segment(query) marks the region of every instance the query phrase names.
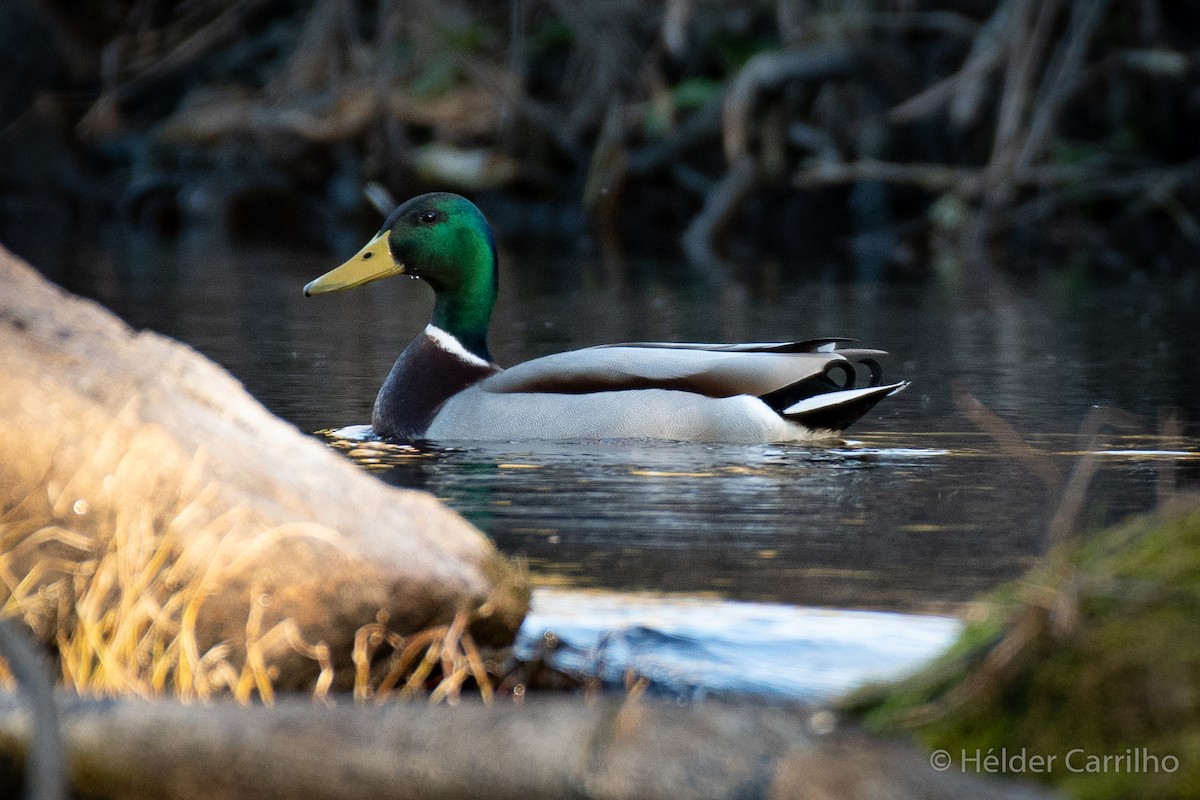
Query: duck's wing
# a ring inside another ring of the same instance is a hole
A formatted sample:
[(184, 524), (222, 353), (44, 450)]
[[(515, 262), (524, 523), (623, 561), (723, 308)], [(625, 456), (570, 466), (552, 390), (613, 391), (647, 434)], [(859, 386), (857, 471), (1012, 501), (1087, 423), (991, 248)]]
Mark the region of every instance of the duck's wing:
[(758, 397), (781, 415), (813, 427), (844, 428), (885, 396), (903, 388), (904, 383), (884, 385), (878, 359), (884, 351), (855, 348), (837, 351), (836, 345), (844, 340), (813, 340), (809, 342), (723, 345), (638, 343), (594, 347), (547, 356), (516, 365), (486, 379), (479, 387), (487, 392), (577, 394), (645, 389), (666, 389), (690, 392), (716, 398), (747, 395)]
[(690, 343), (668, 342), (637, 342), (612, 345), (603, 345), (598, 347), (633, 347), (696, 350), (706, 350), (724, 352), (756, 352), (801, 353), (831, 352), (835, 350), (845, 352), (841, 345), (853, 343), (858, 340), (841, 337), (826, 337), (790, 342), (740, 343)]
[(882, 377), (882, 368), (878, 359), (888, 355), (886, 351), (876, 349), (844, 346), (856, 343), (857, 339), (841, 337), (826, 337), (790, 342), (735, 343), (692, 343), (646, 342), (625, 343), (617, 345), (602, 345), (592, 349), (635, 347), (639, 348), (677, 350), (696, 350), (726, 353), (822, 354), (834, 353), (842, 360), (866, 367), (870, 376), (869, 385), (879, 385)]

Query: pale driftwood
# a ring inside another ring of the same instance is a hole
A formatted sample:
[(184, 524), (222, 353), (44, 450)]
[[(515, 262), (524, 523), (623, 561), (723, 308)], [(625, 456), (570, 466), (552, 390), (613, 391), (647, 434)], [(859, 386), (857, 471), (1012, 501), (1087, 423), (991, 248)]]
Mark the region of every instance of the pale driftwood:
[[(294, 700), (268, 708), (232, 705), (190, 706), (168, 703), (62, 701), (63, 734), (70, 754), (72, 787), (88, 797), (169, 800), (335, 800), (377, 797), (391, 800), (617, 798), (688, 800), (703, 798), (839, 798), (846, 800), (1045, 798), (1048, 793), (1007, 782), (980, 780), (956, 770), (937, 772), (925, 755), (908, 746), (851, 732), (812, 733), (828, 728), (827, 713), (816, 717), (802, 709), (705, 703), (691, 706), (607, 698), (588, 704), (580, 698), (532, 698), (522, 706), (467, 704), (456, 707), (401, 704), (326, 708)], [(0, 754), (20, 756), (24, 748), (26, 717), (11, 696), (0, 695)]]
[(725, 95), (722, 115), (723, 147), (727, 164), (736, 165), (750, 152), (750, 132), (755, 104), (761, 94), (790, 81), (814, 80), (828, 80), (849, 75), (857, 66), (857, 57), (850, 48), (842, 45), (803, 47), (760, 53), (749, 59), (736, 76)]
[[(228, 373), (183, 345), (151, 332), (134, 332), (97, 304), (69, 295), (0, 248), (0, 570), (0, 599), (50, 644), (82, 614), (105, 614), (127, 601), (131, 611), (153, 615), (166, 630), (194, 631), (193, 662), (220, 642), (228, 643), (234, 665), (242, 663), (248, 639), (256, 645), (255, 680), (273, 676), (278, 688), (310, 686), (321, 668), (342, 687), (353, 677), (350, 657), (358, 627), (379, 621), (400, 634), (449, 621), (459, 610), (478, 612), (472, 631), (482, 642), (510, 642), (526, 611), (529, 592), (522, 574), (477, 530), (428, 494), (389, 487), (265, 410)], [(106, 553), (131, 592), (85, 585)], [(152, 579), (191, 592), (188, 607), (168, 605), (145, 584)], [(84, 609), (79, 597), (87, 589), (94, 604)]]

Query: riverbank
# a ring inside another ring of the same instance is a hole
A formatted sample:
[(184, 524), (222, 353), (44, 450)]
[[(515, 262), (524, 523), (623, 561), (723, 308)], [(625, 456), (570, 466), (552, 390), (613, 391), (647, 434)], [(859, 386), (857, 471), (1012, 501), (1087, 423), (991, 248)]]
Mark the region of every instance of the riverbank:
[(1064, 543), (1025, 577), (985, 597), (957, 643), (938, 662), (902, 683), (854, 695), (844, 704), (876, 731), (913, 732), (930, 748), (944, 757), (943, 768), (975, 774), (1002, 774), (1047, 782), (1073, 797), (1097, 800), (1104, 798), (1196, 798), (1200, 793), (1200, 660), (1195, 647), (1200, 628), (1195, 610), (1200, 600), (1200, 495), (1170, 498), (1160, 509), (1077, 542)]
[(175, 12), (125, 0), (70, 11), (54, 0), (40, 0), (0, 10), (0, 47), (10, 58), (9, 79), (0, 95), (1, 206), (14, 239), (36, 218), (67, 230), (90, 218), (139, 228), (169, 239), (195, 226), (217, 226), (244, 243), (280, 242), (328, 247), (341, 230), (379, 224), (362, 191), (377, 184), (401, 199), (431, 188), (471, 193), (507, 241), (551, 240), (615, 251), (681, 254), (715, 275), (770, 257), (788, 274), (808, 274), (836, 255), (856, 277), (968, 275), (985, 266), (992, 245), (1009, 251), (1018, 270), (1054, 263), (1119, 275), (1188, 272), (1197, 235), (1200, 115), (1194, 96), (1200, 14), (1185, 4), (1072, 1), (1038, 8), (1025, 2), (858, 3), (823, 12), (798, 3), (536, 4), (387, 4), (199, 2)]

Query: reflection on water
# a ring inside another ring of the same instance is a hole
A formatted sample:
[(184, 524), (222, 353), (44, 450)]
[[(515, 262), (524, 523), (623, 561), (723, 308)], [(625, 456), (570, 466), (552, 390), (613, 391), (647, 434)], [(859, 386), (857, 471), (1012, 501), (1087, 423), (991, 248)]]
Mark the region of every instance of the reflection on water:
[[(635, 340), (738, 341), (846, 335), (892, 351), (887, 374), (914, 381), (907, 391), (885, 401), (848, 432), (853, 441), (835, 448), (604, 442), (455, 446), (354, 456), (387, 482), (432, 491), (489, 533), (504, 551), (525, 558), (537, 585), (681, 593), (810, 606), (942, 611), (1018, 573), (1039, 554), (1054, 500), (1036, 477), (955, 412), (952, 385), (971, 393), (1028, 437), (1066, 475), (1083, 448), (1074, 433), (1094, 405), (1117, 406), (1141, 417), (1140, 438), (1106, 437), (1100, 474), (1091, 491), (1090, 522), (1095, 525), (1150, 506), (1159, 487), (1196, 482), (1200, 467), (1195, 437), (1153, 438), (1160, 407), (1178, 406), (1190, 420), (1200, 419), (1200, 370), (1196, 370), (1195, 310), (1200, 304), (1196, 277), (1174, 285), (1090, 286), (1064, 275), (990, 280), (961, 286), (810, 283), (783, 284), (771, 276), (718, 286), (697, 280), (683, 266), (632, 262), (619, 282), (591, 259), (504, 259), (491, 348), (503, 364), (594, 343)], [(211, 242), (183, 240), (175, 249), (133, 246), (73, 251), (42, 267), (65, 286), (111, 306), (134, 326), (155, 328), (191, 344), (231, 370), (271, 409), (307, 432), (366, 421), (378, 386), (400, 349), (429, 319), (432, 294), (420, 283), (392, 280), (340, 295), (305, 299), (300, 288), (340, 259), (335, 256), (234, 251)]]
[[(1011, 457), (998, 452), (982, 433), (867, 433), (838, 447), (742, 446), (662, 442), (531, 442), (426, 448), (345, 444), (352, 458), (393, 484), (431, 491), (490, 534), (503, 550), (524, 556), (536, 584), (717, 595), (740, 599), (829, 606), (942, 611), (1022, 572), (1043, 549), (1043, 531), (1050, 512), (1045, 488)], [(1148, 450), (1153, 437), (1114, 439), (1128, 449), (1109, 450), (1092, 493), (1106, 502), (1093, 508), (1095, 525), (1150, 506), (1160, 478), (1182, 463), (1200, 464), (1200, 452)], [(1030, 440), (1066, 473), (1079, 457), (1074, 435), (1043, 435)]]

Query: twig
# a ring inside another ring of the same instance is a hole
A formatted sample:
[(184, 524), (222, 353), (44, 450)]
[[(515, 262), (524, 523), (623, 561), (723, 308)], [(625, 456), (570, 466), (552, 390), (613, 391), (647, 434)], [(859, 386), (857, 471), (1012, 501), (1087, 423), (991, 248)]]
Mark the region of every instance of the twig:
[(917, 11), (910, 7), (899, 11), (857, 11), (849, 14), (844, 10), (815, 13), (794, 0), (783, 0), (777, 4), (776, 19), (782, 41), (793, 41), (801, 36), (810, 39), (844, 39), (851, 35), (871, 34), (876, 31), (899, 32), (925, 31), (969, 39), (977, 34), (980, 26), (977, 20), (965, 14), (951, 11)]
[(614, 97), (611, 103), (596, 141), (582, 191), (581, 204), (593, 223), (605, 253), (619, 252), (619, 240), (616, 218), (627, 173), (627, 156), (624, 144), (624, 107), (620, 97)]
[(985, 173), (988, 199), (994, 204), (1002, 205), (1007, 201), (1015, 158), (1019, 150), (1020, 133), (1027, 120), (1027, 110), (1035, 74), (1042, 61), (1042, 53), (1049, 36), (1061, 0), (1046, 0), (1038, 5), (1036, 20), (1030, 24), (1034, 3), (1030, 0), (1009, 0), (1013, 5), (1009, 28), (1009, 58), (995, 132), (991, 159)]
[(956, 73), (941, 80), (891, 109), (887, 115), (887, 122), (894, 124), (904, 124), (914, 121), (934, 112), (957, 95), (964, 84), (974, 83), (995, 69), (1003, 61), (1004, 49), (1000, 47), (994, 47), (981, 55), (978, 59), (969, 61)]
[(363, 189), (364, 196), (376, 211), (384, 218), (388, 217), (398, 204), (394, 196), (388, 188), (377, 182), (370, 182)]
[(1073, 3), (1069, 27), (1070, 33), (1065, 47), (1057, 51), (1039, 90), (1037, 99), (1025, 137), (1013, 166), (1013, 173), (1018, 176), (1043, 154), (1049, 141), (1054, 125), (1064, 105), (1074, 92), (1078, 84), (1079, 72), (1089, 43), (1107, 8), (1108, 0), (1088, 0)]
[(118, 102), (126, 102), (144, 92), (153, 90), (161, 81), (168, 78), (197, 61), (208, 52), (241, 32), (241, 21), (259, 6), (265, 4), (268, 0), (249, 0), (249, 2), (237, 3), (231, 5), (208, 24), (189, 36), (156, 62), (116, 88), (115, 92)]
[(865, 181), (876, 181), (888, 183), (917, 185), (930, 191), (939, 193), (956, 188), (980, 173), (974, 168), (936, 164), (896, 163), (865, 159), (851, 163), (817, 162), (804, 168), (793, 177), (793, 185), (807, 188)]
[[(1184, 446), (1182, 413), (1178, 408), (1159, 408), (1158, 429), (1161, 446), (1165, 448), (1180, 449)], [(1156, 498), (1160, 505), (1167, 503), (1175, 496), (1178, 467), (1174, 460), (1164, 459), (1159, 464), (1156, 483)]]
[(855, 68), (857, 62), (851, 49), (843, 45), (826, 45), (761, 53), (752, 57), (738, 73), (725, 96), (723, 112), (723, 145), (727, 163), (735, 166), (749, 151), (749, 131), (753, 108), (760, 93), (789, 81), (806, 80), (826, 80), (847, 75)]
[(1178, 190), (1180, 186), (1200, 179), (1200, 158), (1174, 166), (1143, 169), (1115, 175), (1100, 167), (1046, 165), (1029, 169), (1019, 182), (1044, 187), (1054, 186), (1061, 187), (1060, 191), (1042, 194), (1014, 210), (1015, 216), (1031, 216), (1034, 220), (1045, 218), (1060, 206), (1075, 200), (1079, 191), (1084, 189), (1091, 198), (1120, 197), (1135, 194), (1144, 194), (1164, 197)]
[(953, 401), (956, 408), (974, 424), (990, 436), (1006, 453), (1022, 462), (1030, 472), (1037, 476), (1050, 491), (1057, 492), (1063, 484), (1062, 473), (1049, 455), (1029, 445), (1011, 425), (993, 412), (956, 382), (953, 387)]
[(715, 244), (722, 231), (736, 213), (743, 199), (758, 182), (757, 160), (752, 155), (743, 155), (727, 172), (707, 196), (703, 208), (691, 221), (683, 237), (683, 249), (688, 259), (692, 264), (717, 273), (724, 260), (718, 255)]
[[(1200, 179), (1200, 159), (1173, 166), (1145, 169), (1114, 176), (1103, 166), (1084, 164), (1059, 165), (1049, 164), (1032, 167), (1012, 177), (1011, 186), (1026, 186), (1053, 191), (1041, 195), (1016, 209), (1014, 215), (1044, 218), (1062, 204), (1070, 202), (1083, 190), (1091, 197), (1120, 197), (1141, 193), (1153, 193), (1160, 198), (1168, 196), (1184, 184)], [(918, 186), (932, 192), (957, 191), (968, 197), (975, 194), (984, 175), (980, 169), (928, 163), (899, 163), (865, 159), (853, 162), (816, 162), (801, 169), (793, 178), (793, 186), (808, 188), (871, 181)], [(1166, 201), (1158, 199), (1160, 205)]]
[(467, 616), (464, 612), (459, 611), (446, 629), (440, 648), (442, 673), (444, 678), (453, 675), (456, 671), (455, 657), (459, 651), (458, 643), (466, 629), (467, 621)]
[(391, 692), (401, 679), (409, 676), (409, 668), (418, 656), (424, 655), (438, 638), (444, 636), (446, 627), (440, 626), (412, 635), (403, 649), (393, 656), (392, 666), (381, 680), (376, 690), (376, 697), (382, 698)]
[[(962, 126), (968, 124), (980, 94), (978, 90), (983, 78), (999, 66), (1008, 50), (1008, 42), (1003, 38), (1002, 30), (1008, 23), (1008, 17), (1011, 11), (1011, 4), (1007, 3), (1001, 5), (984, 26), (979, 30), (965, 63), (956, 73), (938, 82), (893, 108), (886, 117), (891, 124), (902, 124), (914, 121), (938, 109), (947, 101), (955, 100), (952, 115), (956, 123)], [(971, 91), (964, 91), (964, 87), (972, 87)]]
[(1047, 540), (1049, 549), (1054, 550), (1060, 545), (1078, 537), (1088, 489), (1099, 467), (1099, 460), (1095, 452), (1098, 447), (1102, 431), (1107, 428), (1130, 428), (1136, 425), (1136, 419), (1130, 414), (1115, 409), (1093, 408), (1085, 417), (1079, 432), (1080, 448), (1084, 453), (1078, 459), (1062, 491), (1058, 506), (1047, 528)]
[(29, 637), (11, 619), (0, 619), (0, 653), (26, 696), (32, 721), (33, 735), (26, 758), (25, 779), (25, 800), (60, 800), (66, 796), (66, 760), (54, 697), (54, 686)]
[(646, 174), (680, 161), (683, 154), (687, 149), (714, 137), (720, 128), (722, 111), (724, 101), (718, 92), (700, 109), (683, 120), (664, 141), (648, 144), (629, 153), (627, 166), (630, 174)]
[(473, 638), (467, 631), (461, 637), (460, 644), (466, 657), (468, 666), (478, 685), (482, 701), (490, 706), (494, 697), (492, 682), (481, 654)]
[(968, 672), (961, 683), (951, 689), (940, 705), (939, 714), (945, 714), (954, 709), (981, 705), (994, 695), (1007, 679), (1021, 670), (1027, 664), (1035, 646), (1047, 629), (1047, 610), (1035, 604), (1027, 604), (1009, 621), (1007, 629), (999, 641), (988, 649), (982, 662)]

